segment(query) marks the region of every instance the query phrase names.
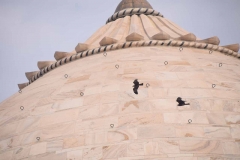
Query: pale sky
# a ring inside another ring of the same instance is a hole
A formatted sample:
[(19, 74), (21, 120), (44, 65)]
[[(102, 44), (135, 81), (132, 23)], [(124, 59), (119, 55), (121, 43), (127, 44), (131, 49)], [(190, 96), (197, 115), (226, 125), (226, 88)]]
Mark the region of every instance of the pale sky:
[[(28, 82), (24, 72), (38, 71), (37, 64), (38, 61), (53, 60), (55, 51), (72, 51), (78, 43), (83, 43), (99, 28), (104, 25), (106, 21), (114, 12), (120, 0), (56, 0), (0, 0), (0, 90), (0, 102), (19, 91), (17, 84)], [(166, 18), (174, 22), (186, 30), (193, 33), (198, 37), (202, 39), (208, 38), (214, 36), (218, 36), (221, 41), (221, 45), (240, 43), (240, 0), (148, 0), (155, 10), (159, 11)]]

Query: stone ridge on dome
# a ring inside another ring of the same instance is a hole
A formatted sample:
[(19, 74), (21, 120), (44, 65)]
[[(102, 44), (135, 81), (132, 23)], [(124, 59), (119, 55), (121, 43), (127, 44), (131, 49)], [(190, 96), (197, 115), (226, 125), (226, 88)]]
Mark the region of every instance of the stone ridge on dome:
[(147, 0), (122, 0), (119, 4), (115, 11), (115, 13), (120, 11), (124, 9), (131, 8), (146, 8), (153, 9), (152, 7)]

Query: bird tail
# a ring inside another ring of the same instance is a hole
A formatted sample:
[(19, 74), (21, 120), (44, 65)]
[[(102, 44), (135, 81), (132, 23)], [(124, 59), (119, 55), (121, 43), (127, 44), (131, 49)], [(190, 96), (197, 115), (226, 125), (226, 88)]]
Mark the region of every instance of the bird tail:
[(142, 84), (138, 84), (142, 86), (143, 86), (143, 82)]
[(188, 104), (184, 104), (186, 105), (190, 105), (190, 103), (186, 103)]

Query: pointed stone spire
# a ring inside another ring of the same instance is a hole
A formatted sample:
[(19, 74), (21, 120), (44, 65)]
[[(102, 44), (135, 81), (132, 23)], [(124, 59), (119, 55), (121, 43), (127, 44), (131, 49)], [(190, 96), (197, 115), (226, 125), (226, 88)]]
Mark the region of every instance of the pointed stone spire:
[(137, 41), (144, 40), (144, 37), (141, 35), (135, 32), (132, 33), (126, 37), (126, 40), (129, 41)]
[(33, 76), (34, 76), (40, 71), (36, 71), (32, 72), (26, 72), (25, 74), (28, 80), (31, 80)]
[(27, 86), (28, 84), (29, 83), (24, 83), (22, 84), (18, 84), (19, 89), (21, 90)]
[(220, 43), (220, 41), (218, 37), (217, 36), (213, 36), (215, 37), (211, 37), (203, 40), (198, 40), (197, 42), (207, 43), (210, 44), (219, 45)]
[(230, 44), (232, 45), (221, 46), (227, 48), (235, 52), (238, 52), (240, 47), (239, 44)]
[(54, 56), (57, 61), (63, 59), (63, 58), (68, 57), (74, 54), (75, 53), (62, 52), (56, 51), (54, 55)]
[(193, 33), (189, 33), (189, 34), (184, 35), (176, 39), (179, 39), (177, 40), (191, 41), (196, 41), (196, 37)]
[(100, 42), (99, 44), (102, 46), (104, 46), (116, 43), (118, 41), (116, 39), (109, 37), (104, 37)]
[(37, 64), (38, 68), (41, 70), (48, 66), (53, 65), (51, 64), (55, 63), (55, 61), (39, 61)]
[(81, 43), (77, 43), (79, 44), (75, 47), (75, 51), (78, 53), (83, 51), (88, 50), (89, 47), (88, 44)]
[(152, 37), (153, 40), (169, 40), (170, 38), (170, 36), (166, 33), (162, 31)]

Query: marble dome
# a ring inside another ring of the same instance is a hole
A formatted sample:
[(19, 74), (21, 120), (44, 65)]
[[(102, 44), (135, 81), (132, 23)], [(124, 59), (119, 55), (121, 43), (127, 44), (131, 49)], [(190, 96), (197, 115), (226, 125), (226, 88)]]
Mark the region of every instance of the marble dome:
[[(25, 73), (28, 82), (19, 85), (19, 92), (0, 103), (0, 160), (142, 160), (236, 160), (240, 158), (240, 77), (239, 44), (234, 44), (219, 46), (220, 41), (217, 36), (200, 39), (193, 33), (189, 32), (166, 18), (160, 13), (152, 8), (146, 0), (123, 0), (119, 5), (114, 14), (110, 16), (105, 25), (101, 27), (84, 42), (76, 44), (75, 50), (69, 52), (61, 51), (56, 51), (54, 55), (56, 61), (39, 61), (37, 65), (39, 70)], [(139, 86), (137, 95), (133, 90), (138, 85), (133, 83), (136, 79), (143, 84)], [(177, 101), (180, 96), (186, 103), (182, 105)]]

